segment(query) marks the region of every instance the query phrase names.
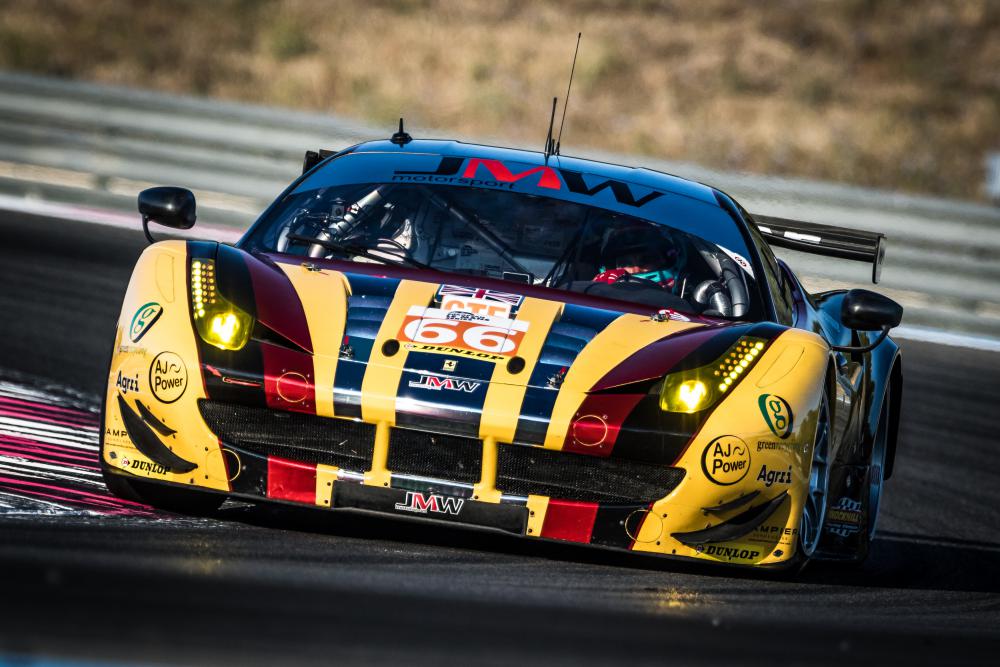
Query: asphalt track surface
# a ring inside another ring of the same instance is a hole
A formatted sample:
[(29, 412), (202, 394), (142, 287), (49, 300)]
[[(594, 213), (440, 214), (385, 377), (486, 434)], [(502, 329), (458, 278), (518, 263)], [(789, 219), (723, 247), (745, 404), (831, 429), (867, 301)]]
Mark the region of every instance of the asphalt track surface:
[[(877, 540), (867, 564), (859, 568), (817, 564), (791, 579), (604, 552), (397, 520), (228, 504), (213, 517), (200, 519), (139, 510), (107, 511), (82, 502), (73, 510), (43, 511), (44, 504), (0, 502), (0, 661), (28, 656), (136, 663), (254, 664), (390, 662), (416, 664), (466, 661), (484, 664), (725, 664), (994, 663), (1000, 644), (1000, 446), (1000, 354), (904, 341), (904, 413), (895, 475), (887, 484)], [(112, 329), (131, 266), (144, 244), (141, 233), (5, 213), (0, 222), (0, 382), (43, 394), (92, 422)]]

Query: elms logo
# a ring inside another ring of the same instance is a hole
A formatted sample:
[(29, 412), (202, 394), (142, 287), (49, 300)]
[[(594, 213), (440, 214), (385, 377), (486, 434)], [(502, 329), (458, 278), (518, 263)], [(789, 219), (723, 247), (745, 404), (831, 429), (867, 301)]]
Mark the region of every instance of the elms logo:
[(155, 302), (150, 302), (141, 306), (135, 313), (131, 321), (129, 329), (129, 334), (130, 340), (134, 343), (138, 342), (160, 317), (163, 312), (163, 307), (159, 304)]

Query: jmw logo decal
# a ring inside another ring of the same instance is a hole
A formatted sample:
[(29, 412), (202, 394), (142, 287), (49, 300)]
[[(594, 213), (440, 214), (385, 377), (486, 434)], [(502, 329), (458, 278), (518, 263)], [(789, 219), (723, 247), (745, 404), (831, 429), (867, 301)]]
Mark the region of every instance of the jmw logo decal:
[(426, 514), (430, 512), (455, 515), (459, 514), (464, 504), (464, 499), (445, 496), (435, 494), (425, 495), (421, 493), (407, 491), (405, 502), (394, 504), (396, 510)]
[(409, 386), (419, 388), (438, 391), (442, 390), (461, 391), (468, 393), (475, 392), (482, 383), (468, 380), (426, 374), (421, 376), (419, 380), (408, 382)]
[(433, 171), (418, 171), (396, 170), (394, 180), (400, 181), (433, 182), (443, 183), (452, 182), (455, 178), (466, 179), (481, 179), (487, 176), (492, 177), (494, 185), (512, 184), (523, 179), (537, 176), (537, 187), (556, 190), (561, 190), (564, 184), (569, 191), (578, 194), (593, 196), (608, 188), (619, 203), (629, 206), (640, 207), (664, 194), (653, 190), (637, 200), (628, 183), (610, 179), (591, 185), (587, 184), (582, 173), (545, 166), (533, 167), (515, 174), (504, 162), (494, 159), (451, 157), (443, 157), (437, 169)]

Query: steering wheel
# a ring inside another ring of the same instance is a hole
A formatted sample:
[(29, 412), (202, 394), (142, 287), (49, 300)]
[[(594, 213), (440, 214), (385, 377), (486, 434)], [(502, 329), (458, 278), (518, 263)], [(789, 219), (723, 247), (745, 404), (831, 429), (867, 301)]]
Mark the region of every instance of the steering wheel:
[(647, 285), (659, 289), (664, 289), (662, 284), (650, 279), (642, 277), (626, 272), (616, 278), (613, 284), (621, 283), (634, 282)]
[(376, 242), (374, 249), (378, 249), (379, 246), (383, 244), (388, 244), (393, 246), (397, 248), (403, 252), (405, 256), (409, 256), (410, 250), (394, 239), (386, 238), (379, 238)]

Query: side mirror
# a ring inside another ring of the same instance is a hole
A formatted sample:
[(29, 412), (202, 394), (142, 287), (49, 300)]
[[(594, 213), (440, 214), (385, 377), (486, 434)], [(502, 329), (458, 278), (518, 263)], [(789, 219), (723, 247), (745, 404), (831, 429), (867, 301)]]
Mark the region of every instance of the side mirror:
[(196, 203), (194, 194), (189, 190), (183, 188), (167, 186), (146, 189), (138, 195), (138, 209), (142, 217), (143, 229), (148, 241), (155, 242), (148, 230), (148, 223), (150, 222), (182, 230), (190, 229), (196, 222)]
[(841, 314), (841, 323), (850, 329), (862, 331), (881, 331), (880, 335), (869, 345), (856, 347), (850, 346), (833, 346), (834, 350), (849, 352), (868, 352), (884, 340), (888, 334), (889, 330), (899, 325), (903, 315), (903, 307), (891, 299), (875, 292), (862, 289), (854, 289), (847, 292), (842, 301)]
[(842, 302), (841, 319), (844, 325), (855, 330), (879, 330), (885, 327), (894, 328), (900, 324), (903, 313), (903, 307), (887, 297), (874, 292), (862, 289), (853, 289), (846, 294)]

